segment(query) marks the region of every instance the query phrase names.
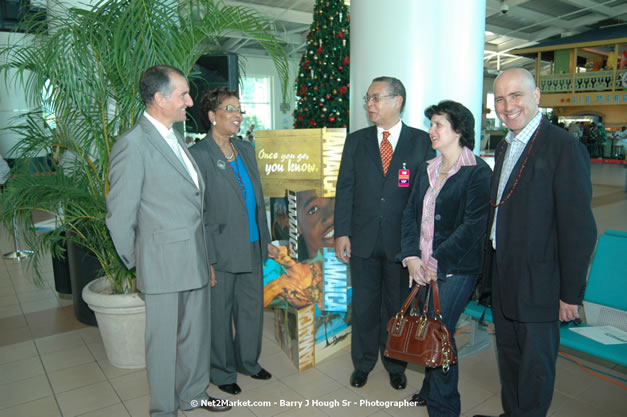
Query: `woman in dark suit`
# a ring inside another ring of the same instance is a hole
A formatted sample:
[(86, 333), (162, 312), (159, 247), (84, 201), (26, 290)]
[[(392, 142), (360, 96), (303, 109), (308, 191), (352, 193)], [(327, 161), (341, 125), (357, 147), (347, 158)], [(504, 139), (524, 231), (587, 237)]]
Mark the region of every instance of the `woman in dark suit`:
[(232, 394), (239, 394), (242, 390), (237, 384), (237, 372), (259, 379), (270, 379), (272, 375), (259, 365), (258, 360), (261, 350), (263, 315), (263, 288), (262, 265), (267, 256), (276, 256), (277, 248), (271, 245), (263, 196), (258, 169), (253, 149), (250, 143), (236, 138), (243, 116), (237, 92), (219, 88), (207, 92), (200, 100), (201, 112), (210, 127), (206, 138), (192, 147), (190, 151), (198, 165), (206, 185), (206, 192), (204, 220), (209, 249), (215, 253), (216, 262), (212, 267), (211, 314), (212, 329), (211, 336), (211, 381), (223, 391)]
[[(474, 142), (474, 116), (465, 106), (453, 101), (443, 101), (426, 109), (425, 116), (431, 120), (429, 132), (433, 149), (439, 151), (441, 155), (426, 162), (418, 173), (407, 205), (403, 213), (401, 252), (398, 257), (408, 269), (410, 288), (413, 282), (422, 286), (437, 280), (439, 288), (442, 320), (453, 333), (456, 323), (470, 298), (481, 269), (488, 213), (491, 170), (484, 161), (472, 153)], [(430, 416), (459, 416), (461, 407), (458, 389), (458, 366), (453, 364), (445, 375), (441, 369), (425, 369), (425, 376), (421, 390), (411, 398), (419, 405), (426, 405)], [(422, 291), (422, 304), (426, 291)]]

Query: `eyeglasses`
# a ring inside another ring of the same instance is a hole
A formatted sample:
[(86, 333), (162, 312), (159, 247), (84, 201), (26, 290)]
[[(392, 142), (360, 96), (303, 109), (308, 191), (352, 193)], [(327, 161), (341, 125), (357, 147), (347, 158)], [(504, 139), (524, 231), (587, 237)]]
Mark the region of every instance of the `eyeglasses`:
[(239, 112), (242, 116), (246, 114), (247, 113), (240, 108), (236, 108), (232, 105), (228, 105), (222, 108), (222, 109), (229, 113)]
[(367, 104), (371, 100), (375, 103), (379, 102), (380, 99), (387, 97), (394, 97), (397, 95), (382, 95), (376, 94), (369, 96), (367, 95), (363, 97), (364, 103)]

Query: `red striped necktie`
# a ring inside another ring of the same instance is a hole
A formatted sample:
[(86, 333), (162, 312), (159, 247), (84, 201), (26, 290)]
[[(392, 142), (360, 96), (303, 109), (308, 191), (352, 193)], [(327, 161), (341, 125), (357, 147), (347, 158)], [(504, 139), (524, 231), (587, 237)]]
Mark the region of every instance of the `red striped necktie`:
[(393, 156), (393, 150), (392, 145), (388, 138), (390, 136), (390, 132), (384, 130), (383, 134), (383, 138), (380, 146), (380, 150), (381, 158), (384, 174), (386, 176), (391, 161)]

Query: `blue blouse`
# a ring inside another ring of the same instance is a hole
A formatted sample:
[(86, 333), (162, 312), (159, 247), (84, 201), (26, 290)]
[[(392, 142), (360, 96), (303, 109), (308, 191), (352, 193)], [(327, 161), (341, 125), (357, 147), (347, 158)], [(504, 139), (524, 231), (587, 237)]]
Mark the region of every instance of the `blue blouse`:
[(254, 242), (258, 241), (260, 237), (256, 217), (256, 198), (253, 186), (245, 165), (239, 154), (236, 159), (237, 160), (229, 162), (232, 168), (236, 178), (242, 190), (243, 195), (248, 216), (249, 230), (249, 238), (250, 242)]

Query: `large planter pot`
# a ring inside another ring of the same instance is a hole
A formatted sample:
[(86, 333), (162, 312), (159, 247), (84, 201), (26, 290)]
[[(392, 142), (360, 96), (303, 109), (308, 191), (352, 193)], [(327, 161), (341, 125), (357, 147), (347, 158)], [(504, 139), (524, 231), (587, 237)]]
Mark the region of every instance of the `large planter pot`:
[(94, 326), (97, 325), (96, 319), (93, 312), (87, 305), (81, 296), (84, 287), (90, 282), (102, 275), (102, 269), (96, 257), (88, 249), (67, 239), (67, 256), (69, 267), (74, 313), (76, 318), (83, 323)]
[(130, 369), (145, 368), (145, 325), (146, 315), (144, 302), (137, 293), (129, 294), (112, 294), (110, 285), (106, 278), (98, 278), (84, 287), (83, 292), (83, 299), (95, 313), (107, 356), (111, 364), (116, 367)]
[[(52, 257), (52, 262), (55, 286), (55, 290), (59, 293), (62, 294), (72, 295), (72, 291), (70, 273), (68, 255), (67, 257), (68, 250), (66, 240), (58, 244), (65, 249), (66, 254), (65, 258), (58, 257), (53, 254)], [(63, 232), (63, 236), (65, 236), (65, 232)]]

